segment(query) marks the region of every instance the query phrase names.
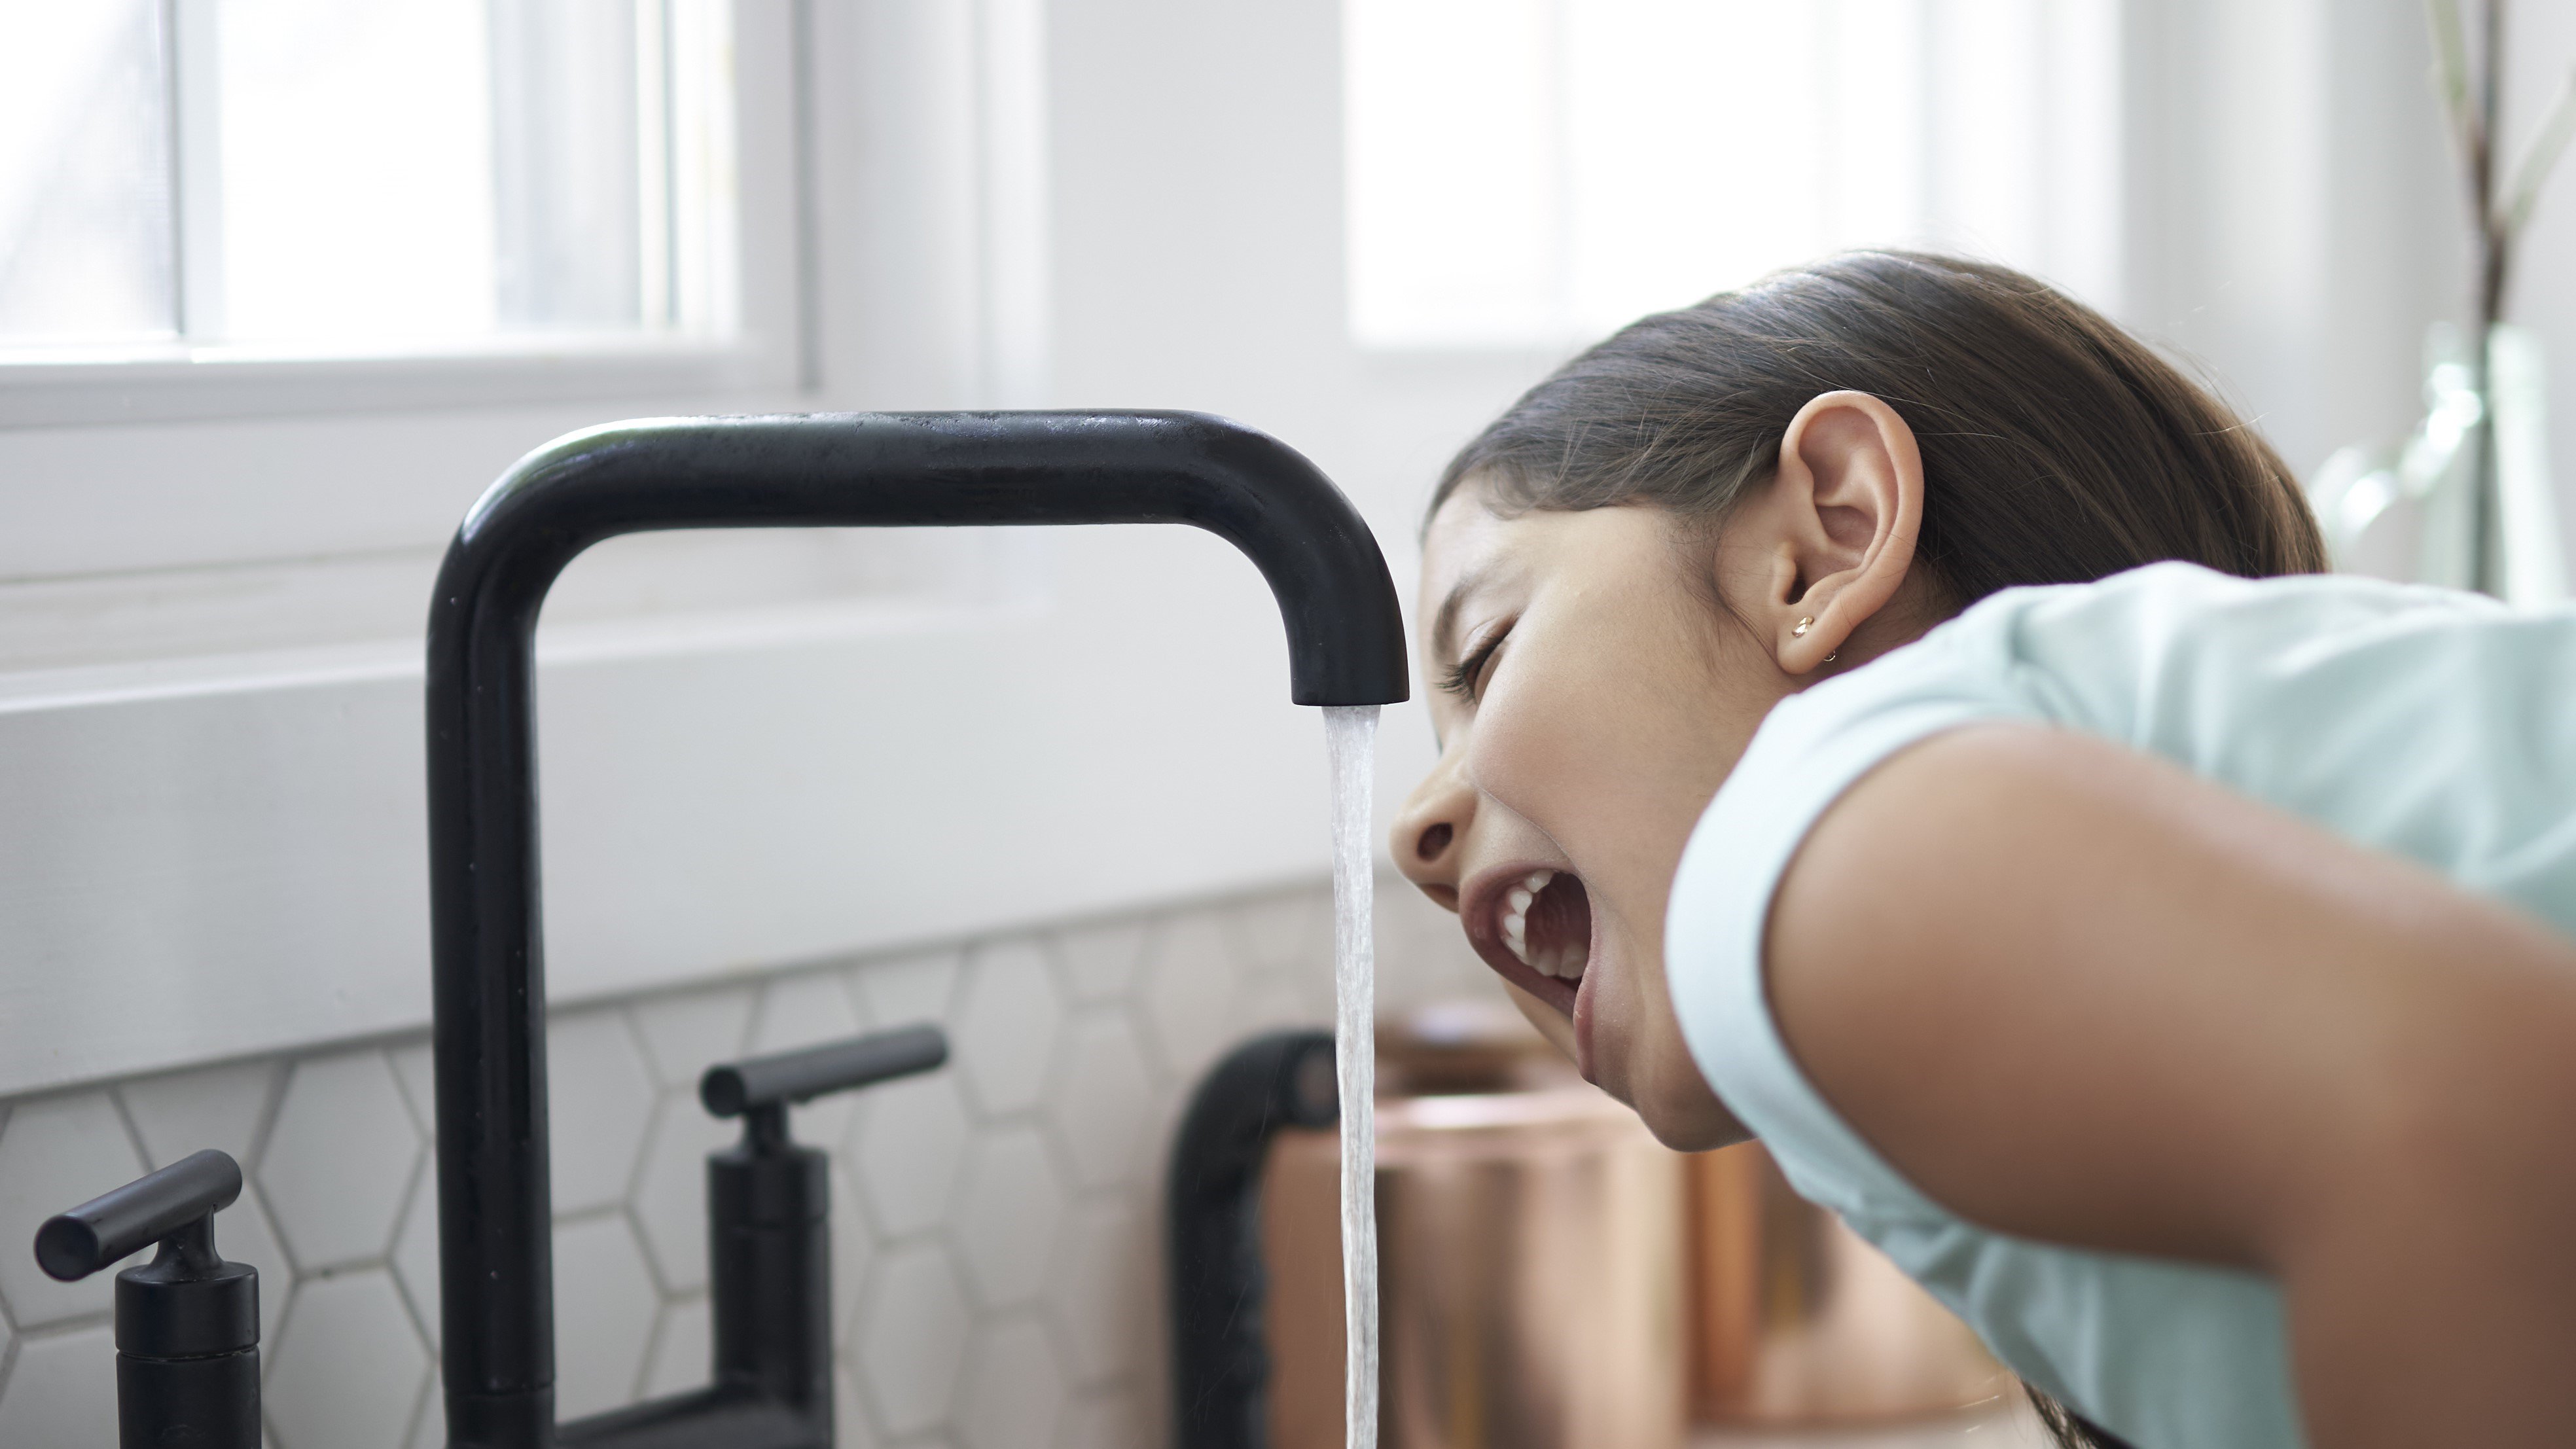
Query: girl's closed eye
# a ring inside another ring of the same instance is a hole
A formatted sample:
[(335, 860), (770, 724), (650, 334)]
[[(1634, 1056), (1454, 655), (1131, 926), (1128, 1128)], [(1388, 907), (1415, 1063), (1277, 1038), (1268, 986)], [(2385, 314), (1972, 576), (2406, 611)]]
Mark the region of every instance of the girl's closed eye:
[(1500, 647), (1511, 632), (1512, 622), (1505, 622), (1472, 643), (1462, 654), (1456, 665), (1446, 673), (1440, 684), (1444, 691), (1467, 703), (1476, 703), (1481, 696), (1486, 674)]

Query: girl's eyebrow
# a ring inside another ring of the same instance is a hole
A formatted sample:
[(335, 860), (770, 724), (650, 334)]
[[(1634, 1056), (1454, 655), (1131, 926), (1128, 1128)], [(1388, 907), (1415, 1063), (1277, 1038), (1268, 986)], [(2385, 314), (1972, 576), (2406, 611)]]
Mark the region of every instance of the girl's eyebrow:
[(1456, 657), (1457, 649), (1455, 634), (1464, 602), (1483, 586), (1493, 571), (1492, 565), (1478, 566), (1459, 579), (1449, 591), (1436, 612), (1432, 632), (1433, 658), (1440, 660), (1451, 660)]

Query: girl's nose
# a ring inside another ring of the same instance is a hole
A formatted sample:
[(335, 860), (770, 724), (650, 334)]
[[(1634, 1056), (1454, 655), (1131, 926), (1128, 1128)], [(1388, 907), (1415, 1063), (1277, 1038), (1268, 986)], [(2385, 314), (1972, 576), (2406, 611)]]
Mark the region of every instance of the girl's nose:
[(1463, 784), (1453, 767), (1445, 761), (1413, 791), (1394, 820), (1389, 850), (1405, 876), (1434, 901), (1451, 910), (1458, 908), (1458, 859), (1465, 829), (1472, 818), (1473, 794)]

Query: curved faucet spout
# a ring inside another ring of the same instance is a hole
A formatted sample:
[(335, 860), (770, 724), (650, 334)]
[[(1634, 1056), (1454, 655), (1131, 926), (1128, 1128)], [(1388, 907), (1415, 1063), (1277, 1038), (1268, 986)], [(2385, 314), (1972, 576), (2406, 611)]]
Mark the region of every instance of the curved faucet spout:
[[(694, 528), (1183, 523), (1214, 531), (1248, 554), (1271, 585), (1287, 631), (1294, 702), (1352, 706), (1403, 701), (1409, 689), (1398, 596), (1373, 537), (1350, 503), (1301, 455), (1262, 433), (1198, 413), (1024, 413), (829, 415), (639, 421), (573, 434), (523, 459), (468, 512), (440, 571), (429, 624), (427, 690), (433, 974), (444, 1372), (451, 1443), (493, 1449), (547, 1449), (555, 1444), (550, 1200), (534, 722), (533, 633), (542, 600), (564, 566), (587, 546), (620, 533)], [(616, 1432), (603, 1423), (568, 1436), (590, 1444)]]
[(1217, 532), (1249, 556), (1271, 585), (1287, 629), (1293, 702), (1306, 705), (1386, 704), (1408, 698), (1405, 644), (1395, 590), (1373, 535), (1345, 497), (1304, 457), (1268, 435), (1210, 415), (1172, 412), (989, 412), (815, 415), (638, 421), (574, 433), (523, 459), (468, 512), (447, 559), (431, 624), (434, 657), (441, 628), (524, 622), (570, 557), (608, 536), (637, 531), (715, 528), (1181, 523)]

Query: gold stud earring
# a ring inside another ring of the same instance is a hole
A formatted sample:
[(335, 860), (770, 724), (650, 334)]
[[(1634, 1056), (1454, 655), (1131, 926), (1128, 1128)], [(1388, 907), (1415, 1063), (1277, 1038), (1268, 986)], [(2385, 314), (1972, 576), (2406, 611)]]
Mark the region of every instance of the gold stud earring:
[(1808, 632), (1814, 621), (1812, 617), (1802, 617), (1792, 631), (1793, 636), (1803, 636)]
[(1822, 662), (1829, 664), (1835, 661), (1838, 657), (1838, 651), (1826, 655)]

